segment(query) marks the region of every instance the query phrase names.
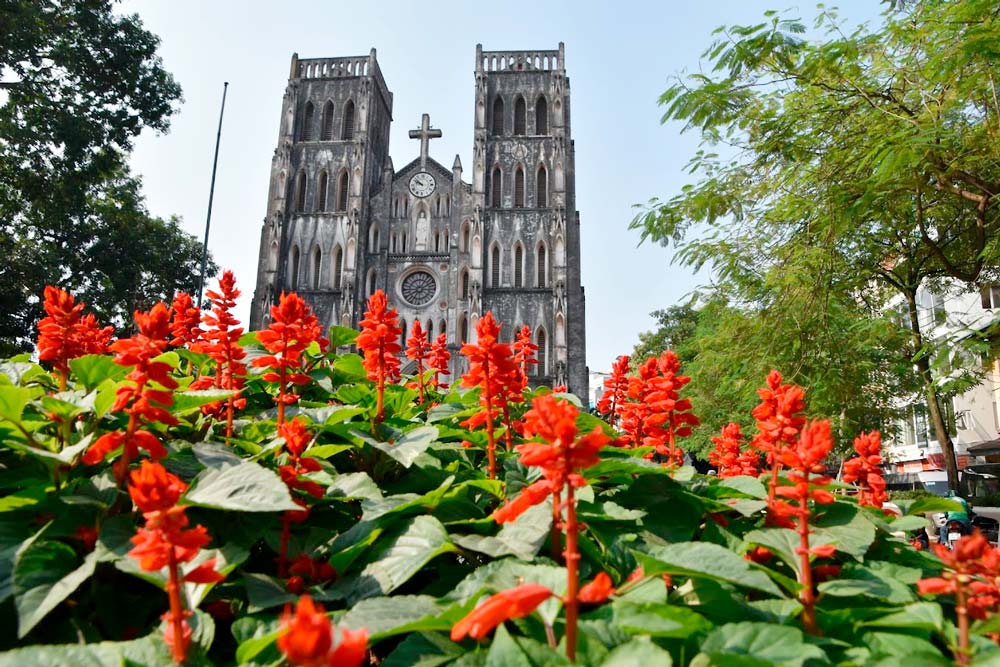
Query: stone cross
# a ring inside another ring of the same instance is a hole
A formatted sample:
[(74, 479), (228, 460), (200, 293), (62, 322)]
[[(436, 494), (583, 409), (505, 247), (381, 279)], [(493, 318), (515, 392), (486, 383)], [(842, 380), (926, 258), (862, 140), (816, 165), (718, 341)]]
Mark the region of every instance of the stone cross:
[(430, 129), (429, 114), (422, 114), (422, 123), (420, 129), (409, 131), (409, 137), (413, 139), (420, 139), (421, 143), (420, 166), (422, 171), (425, 170), (428, 153), (430, 139), (442, 137), (442, 131), (438, 129)]

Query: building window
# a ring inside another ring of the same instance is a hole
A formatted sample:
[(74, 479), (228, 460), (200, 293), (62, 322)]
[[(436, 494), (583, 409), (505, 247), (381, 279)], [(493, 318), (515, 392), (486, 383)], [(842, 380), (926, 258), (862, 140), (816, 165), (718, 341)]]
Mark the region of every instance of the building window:
[(346, 105), (344, 113), (341, 138), (344, 140), (351, 140), (354, 138), (355, 124), (355, 107), (353, 101), (349, 100)]
[(297, 246), (293, 246), (291, 255), (290, 278), (290, 284), (292, 291), (298, 288), (298, 279), (300, 259), (300, 254)]
[(328, 204), (328, 176), (326, 171), (322, 171), (318, 181), (318, 211), (326, 211)]
[(302, 124), (300, 130), (300, 141), (310, 141), (313, 137), (314, 107), (311, 102), (307, 102), (305, 106), (302, 118)]
[(468, 221), (464, 221), (462, 226), (460, 240), (460, 251), (467, 252), (470, 250), (470, 226)]
[(492, 249), (491, 254), (491, 287), (499, 287), (501, 278), (501, 255), (499, 246), (495, 244)]
[(407, 346), (407, 336), (408, 336), (406, 319), (400, 318), (399, 322), (401, 333), (401, 342), (400, 340), (401, 347), (405, 350)]
[(322, 117), (322, 125), (320, 137), (322, 141), (329, 141), (333, 139), (334, 103), (328, 100), (324, 106)]
[(341, 289), (341, 277), (343, 266), (343, 254), (340, 246), (336, 245), (334, 251), (333, 273), (332, 284), (334, 289)]
[(468, 298), (469, 294), (469, 274), (468, 270), (463, 270), (460, 281), (461, 297), (464, 298)]
[(502, 98), (498, 95), (495, 99), (492, 112), (492, 134), (496, 136), (500, 136), (504, 134), (504, 106)]
[(337, 193), (337, 211), (342, 212), (347, 211), (349, 188), (349, 173), (345, 170), (340, 174)]
[(539, 328), (536, 333), (536, 345), (538, 346), (537, 355), (538, 364), (534, 366), (536, 375), (547, 375), (547, 346), (546, 335), (544, 329)]
[(467, 316), (463, 313), (460, 318), (460, 322), (459, 326), (460, 330), (460, 343), (468, 343), (468, 333), (469, 333)]
[(515, 169), (514, 192), (514, 208), (523, 208), (525, 205), (525, 179), (523, 167), (519, 166)]
[(537, 248), (536, 265), (536, 283), (538, 288), (545, 288), (547, 285), (547, 251), (544, 243), (540, 243)]
[(523, 248), (519, 242), (515, 247), (514, 252), (514, 288), (523, 288), (523, 267), (524, 253)]
[(548, 134), (548, 119), (547, 102), (545, 96), (540, 96), (536, 102), (535, 111), (535, 133), (539, 135)]
[(446, 326), (446, 320), (442, 319), (439, 324), (439, 335), (445, 335), (447, 331)]
[(986, 285), (981, 288), (981, 298), (982, 308), (988, 310), (998, 308), (1000, 308), (1000, 284), (993, 284), (991, 285)]
[(317, 246), (315, 246), (312, 255), (312, 280), (310, 286), (314, 289), (318, 289), (320, 284), (321, 262), (321, 249)]
[(376, 280), (377, 278), (375, 269), (374, 268), (369, 271), (368, 276), (367, 294), (370, 296), (376, 291)]
[(536, 177), (536, 207), (542, 208), (547, 206), (547, 171), (544, 165), (539, 165)]
[(305, 173), (300, 171), (296, 179), (295, 212), (301, 212), (305, 211), (306, 187), (306, 180)]
[(492, 173), (491, 184), (491, 206), (494, 208), (501, 208), (502, 181), (502, 174), (499, 167), (495, 167)]
[(526, 105), (523, 97), (519, 96), (518, 97), (515, 102), (514, 119), (514, 135), (522, 136), (526, 134)]

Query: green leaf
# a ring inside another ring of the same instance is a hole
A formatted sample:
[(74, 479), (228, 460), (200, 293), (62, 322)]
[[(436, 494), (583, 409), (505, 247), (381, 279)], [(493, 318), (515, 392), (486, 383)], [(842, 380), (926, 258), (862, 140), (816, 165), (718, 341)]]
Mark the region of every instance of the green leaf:
[(334, 349), (353, 344), (360, 332), (355, 329), (338, 325), (334, 325), (330, 327), (328, 337), (328, 349)]
[(612, 649), (599, 667), (671, 667), (673, 663), (671, 654), (654, 644), (647, 638), (643, 637), (637, 637)]
[(550, 500), (528, 509), (513, 522), (505, 524), (496, 536), (470, 535), (452, 536), (453, 541), (459, 546), (497, 558), (508, 555), (513, 555), (528, 561), (535, 556), (549, 534), (552, 520), (552, 506)]
[(0, 419), (5, 419), (15, 423), (20, 423), (23, 411), (28, 402), (43, 392), (40, 388), (25, 388), (9, 385), (4, 385), (0, 387)]
[(912, 501), (906, 500), (901, 500), (896, 503), (901, 509), (905, 515), (915, 515), (919, 516), (927, 513), (938, 512), (959, 512), (964, 510), (961, 504), (955, 501), (940, 497), (924, 497)]
[(290, 510), (301, 510), (300, 506), (293, 502), (286, 485), (274, 472), (255, 463), (248, 462), (219, 469), (209, 468), (200, 473), (182, 499), (183, 504), (219, 509), (246, 512), (274, 512)]
[(796, 628), (763, 623), (740, 622), (728, 624), (717, 628), (708, 635), (701, 646), (701, 652), (691, 663), (691, 667), (724, 667), (737, 666), (744, 667), (771, 665), (782, 667), (799, 667), (830, 664), (820, 647), (806, 643), (802, 632)]
[(943, 613), (939, 604), (930, 602), (917, 602), (906, 606), (900, 610), (878, 618), (862, 622), (862, 625), (889, 628), (905, 628), (942, 632), (944, 625)]
[(17, 555), (13, 572), (15, 601), (18, 614), (18, 638), (23, 638), (43, 618), (93, 574), (98, 558), (96, 552), (92, 552), (79, 567), (72, 568), (78, 558), (72, 548), (59, 542), (46, 541), (32, 543)]
[(341, 619), (339, 624), (352, 629), (367, 629), (372, 642), (395, 635), (416, 632), (450, 630), (451, 626), (462, 617), (453, 615), (442, 615), (445, 610), (437, 603), (435, 598), (424, 595), (402, 595), (400, 596), (367, 598), (353, 605)]
[(812, 523), (813, 527), (810, 537), (810, 545), (815, 546), (832, 543), (840, 551), (861, 560), (875, 539), (876, 531), (874, 524), (868, 519), (866, 514), (853, 504), (841, 501), (822, 506)]
[(630, 633), (658, 637), (669, 637), (682, 638), (707, 632), (712, 628), (712, 624), (699, 614), (686, 607), (659, 603), (635, 602), (624, 600), (616, 600), (612, 605), (613, 620), (615, 624)]
[(636, 559), (643, 568), (646, 575), (669, 574), (712, 579), (758, 590), (782, 597), (782, 592), (763, 571), (753, 568), (749, 562), (725, 548), (711, 543), (687, 542), (651, 548), (648, 553), (635, 552)]
[(257, 573), (243, 572), (243, 580), (249, 604), (248, 612), (252, 613), (278, 606), (294, 601), (297, 596), (289, 592), (284, 581), (271, 576)]
[(457, 550), (450, 541), (443, 525), (432, 516), (422, 515), (408, 520), (402, 528), (383, 538), (367, 566), (358, 575), (341, 580), (332, 588), (330, 592), (342, 594), (351, 605), (360, 600), (378, 595), (387, 595), (407, 581), (436, 556)]
[(112, 357), (103, 355), (84, 355), (84, 356), (69, 360), (68, 364), (73, 378), (89, 390), (95, 390), (105, 379), (116, 383), (126, 376), (128, 368), (114, 363)]
[(101, 667), (131, 667), (136, 666), (149, 667), (174, 664), (169, 649), (163, 640), (162, 633), (158, 630), (151, 634), (140, 639), (124, 642), (77, 643), (62, 645), (41, 645), (25, 647), (0, 654), (0, 667)]
[(334, 478), (327, 487), (326, 496), (344, 499), (361, 499), (376, 500), (382, 498), (382, 491), (366, 472), (359, 472), (339, 475)]
[(565, 656), (546, 645), (527, 638), (511, 636), (504, 625), (500, 625), (497, 629), (487, 655), (485, 663), (487, 667), (543, 667), (567, 665), (571, 664)]
[(763, 484), (756, 478), (748, 476), (738, 476), (721, 479), (718, 486), (731, 489), (739, 492), (757, 499), (766, 499), (768, 495), (767, 491)]
[(360, 431), (351, 431), (354, 435), (373, 447), (384, 452), (407, 468), (411, 466), (418, 456), (427, 450), (436, 440), (438, 436), (438, 429), (433, 426), (421, 426), (405, 432), (401, 438), (394, 442), (381, 442)]
[(199, 410), (202, 406), (226, 400), (231, 396), (235, 396), (239, 392), (221, 389), (206, 389), (181, 392), (175, 392), (173, 395), (174, 402), (170, 409), (172, 413), (180, 415), (185, 414)]
[(458, 644), (443, 637), (439, 633), (417, 632), (406, 637), (404, 641), (390, 653), (382, 663), (380, 667), (439, 667), (455, 660), (464, 654), (465, 650)]

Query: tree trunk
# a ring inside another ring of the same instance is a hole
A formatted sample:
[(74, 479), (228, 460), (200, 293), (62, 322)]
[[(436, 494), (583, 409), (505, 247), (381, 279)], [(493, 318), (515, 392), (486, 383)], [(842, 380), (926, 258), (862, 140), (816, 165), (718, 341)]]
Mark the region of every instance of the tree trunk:
[(929, 356), (923, 353), (923, 340), (919, 320), (919, 314), (916, 302), (916, 290), (905, 293), (907, 302), (915, 360), (914, 361), (923, 384), (928, 416), (936, 438), (942, 450), (948, 482), (949, 489), (962, 493), (954, 445), (952, 441), (939, 404), (938, 395), (931, 369)]

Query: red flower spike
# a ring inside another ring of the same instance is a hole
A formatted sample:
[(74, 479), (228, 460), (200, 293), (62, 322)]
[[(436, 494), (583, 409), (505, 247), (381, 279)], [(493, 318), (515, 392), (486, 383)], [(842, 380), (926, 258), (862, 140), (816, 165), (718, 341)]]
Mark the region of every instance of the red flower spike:
[(529, 508), (545, 501), (553, 493), (553, 485), (548, 479), (541, 479), (528, 486), (523, 488), (517, 496), (496, 510), (493, 514), (493, 519), (499, 523), (505, 523), (514, 521)]
[(417, 364), (417, 373), (419, 392), (419, 400), (422, 405), (425, 401), (425, 386), (424, 377), (425, 363), (429, 361), (430, 357), (430, 346), (426, 333), (422, 328), (419, 319), (415, 319), (411, 331), (411, 335), (407, 342), (406, 357), (415, 360)]
[[(297, 417), (278, 426), (278, 435), (285, 440), (285, 447), (289, 463), (279, 466), (279, 475), (290, 491), (300, 490), (315, 498), (322, 498), (326, 490), (319, 484), (301, 476), (321, 470), (320, 464), (313, 458), (302, 456), (311, 440), (311, 436), (305, 426), (305, 422)], [(288, 545), (291, 535), (291, 524), (303, 521), (305, 517), (301, 511), (287, 511), (282, 514), (282, 527), (278, 560), (278, 577), (285, 578), (288, 574)], [(307, 504), (293, 493), (294, 500), (308, 510)]]
[(741, 445), (743, 438), (739, 423), (730, 423), (723, 427), (720, 436), (712, 437), (711, 441), (716, 445), (715, 449), (709, 453), (708, 457), (711, 464), (716, 466), (718, 477), (723, 478), (738, 476), (743, 474), (743, 466), (741, 460)]
[(187, 489), (187, 485), (178, 477), (170, 473), (161, 465), (144, 460), (138, 469), (133, 470), (130, 475), (129, 493), (138, 509), (142, 512), (164, 511), (176, 505), (180, 497)]
[(477, 640), (482, 639), (500, 624), (508, 620), (524, 617), (532, 612), (542, 603), (553, 595), (551, 590), (539, 584), (525, 583), (514, 588), (499, 592), (486, 600), (453, 626), (451, 633), (451, 641), (459, 641), (468, 636)]
[(43, 308), (48, 315), (37, 324), (39, 330), (38, 345), (39, 360), (51, 362), (60, 382), (60, 390), (65, 390), (69, 370), (68, 361), (87, 354), (105, 354), (113, 332), (111, 325), (100, 329), (94, 316), (81, 314), (85, 304), (76, 303), (72, 295), (65, 291), (53, 286), (47, 286), (44, 290)]
[(341, 629), (341, 640), (338, 645), (334, 646), (333, 628), (321, 605), (314, 603), (308, 595), (304, 595), (298, 599), (294, 613), (288, 605), (280, 617), (281, 627), (277, 641), (278, 647), (286, 657), (292, 667), (358, 667), (365, 659), (368, 634), (364, 629), (353, 631), (346, 629)]
[(530, 327), (526, 324), (518, 331), (512, 347), (514, 364), (518, 367), (522, 381), (521, 391), (527, 386), (527, 379), (531, 373), (530, 367), (539, 363), (535, 356), (539, 346), (532, 341), (532, 336)]
[(398, 355), (402, 348), (399, 343), (402, 332), (398, 325), (397, 310), (389, 308), (386, 294), (380, 288), (368, 298), (366, 313), (360, 323), (361, 331), (356, 340), (357, 348), (364, 353), (364, 367), (367, 373), (368, 379), (377, 382), (377, 401), (375, 421), (380, 422), (384, 419), (384, 383), (399, 381), (400, 360)]
[(476, 324), (477, 340), (475, 344), (468, 343), (462, 346), (461, 351), (469, 361), (469, 371), (461, 378), (461, 387), (476, 387), (480, 389), (479, 400), (483, 410), (461, 424), (471, 429), (481, 425), (485, 425), (487, 440), (488, 474), (490, 479), (496, 479), (496, 462), (494, 428), (498, 410), (502, 415), (507, 399), (507, 389), (516, 382), (517, 369), (513, 361), (510, 345), (498, 342), (501, 326), (493, 317), (492, 312), (488, 311)]
[(278, 304), (271, 307), (271, 322), (268, 329), (257, 332), (258, 341), (272, 354), (256, 358), (250, 364), (255, 367), (272, 369), (261, 376), (266, 382), (278, 382), (278, 394), (274, 399), (277, 406), (277, 424), (284, 424), (284, 406), (297, 402), (298, 396), (289, 392), (289, 384), (307, 384), (310, 378), (303, 373), (303, 352), (314, 342), (318, 342), (322, 350), (327, 344), (317, 319), (303, 299), (294, 293), (282, 293)]
[(446, 334), (441, 332), (435, 340), (431, 347), (431, 354), (429, 364), (432, 369), (436, 372), (432, 381), (434, 387), (441, 390), (447, 390), (449, 385), (440, 381), (440, 375), (450, 375), (449, 366), (451, 356), (446, 344)]
[(202, 316), (201, 310), (193, 304), (191, 296), (185, 292), (177, 292), (171, 305), (171, 323), (170, 328), (172, 337), (169, 344), (174, 347), (182, 347), (190, 349), (201, 342), (204, 333), (200, 327)]
[(605, 415), (610, 425), (614, 427), (622, 411), (626, 400), (629, 383), (628, 377), (630, 357), (626, 355), (620, 355), (613, 364), (611, 376), (604, 381), (603, 385), (605, 389), (600, 398), (597, 405), (597, 411), (601, 414)]
[(579, 592), (578, 597), (580, 602), (588, 604), (598, 604), (607, 600), (614, 591), (611, 578), (606, 572), (600, 572), (592, 581), (582, 587)]
[[(782, 444), (789, 445), (794, 444), (801, 429), (805, 423), (805, 418), (800, 414), (805, 408), (803, 388), (791, 384), (782, 384), (782, 375), (773, 369), (768, 376), (766, 386), (757, 390), (762, 402), (751, 411), (757, 422), (758, 433), (751, 441), (751, 446), (766, 455), (766, 462), (770, 468), (769, 503), (773, 503), (775, 499), (775, 489), (782, 463), (776, 457), (777, 450)], [(775, 517), (769, 513), (769, 521), (773, 522)]]
[(862, 433), (854, 441), (854, 446), (857, 456), (845, 461), (843, 467), (843, 480), (848, 483), (854, 483), (859, 487), (858, 500), (859, 505), (866, 505), (881, 508), (888, 497), (886, 490), (886, 484), (881, 467), (882, 459), (880, 454), (881, 448), (880, 431), (874, 431), (870, 433)]

